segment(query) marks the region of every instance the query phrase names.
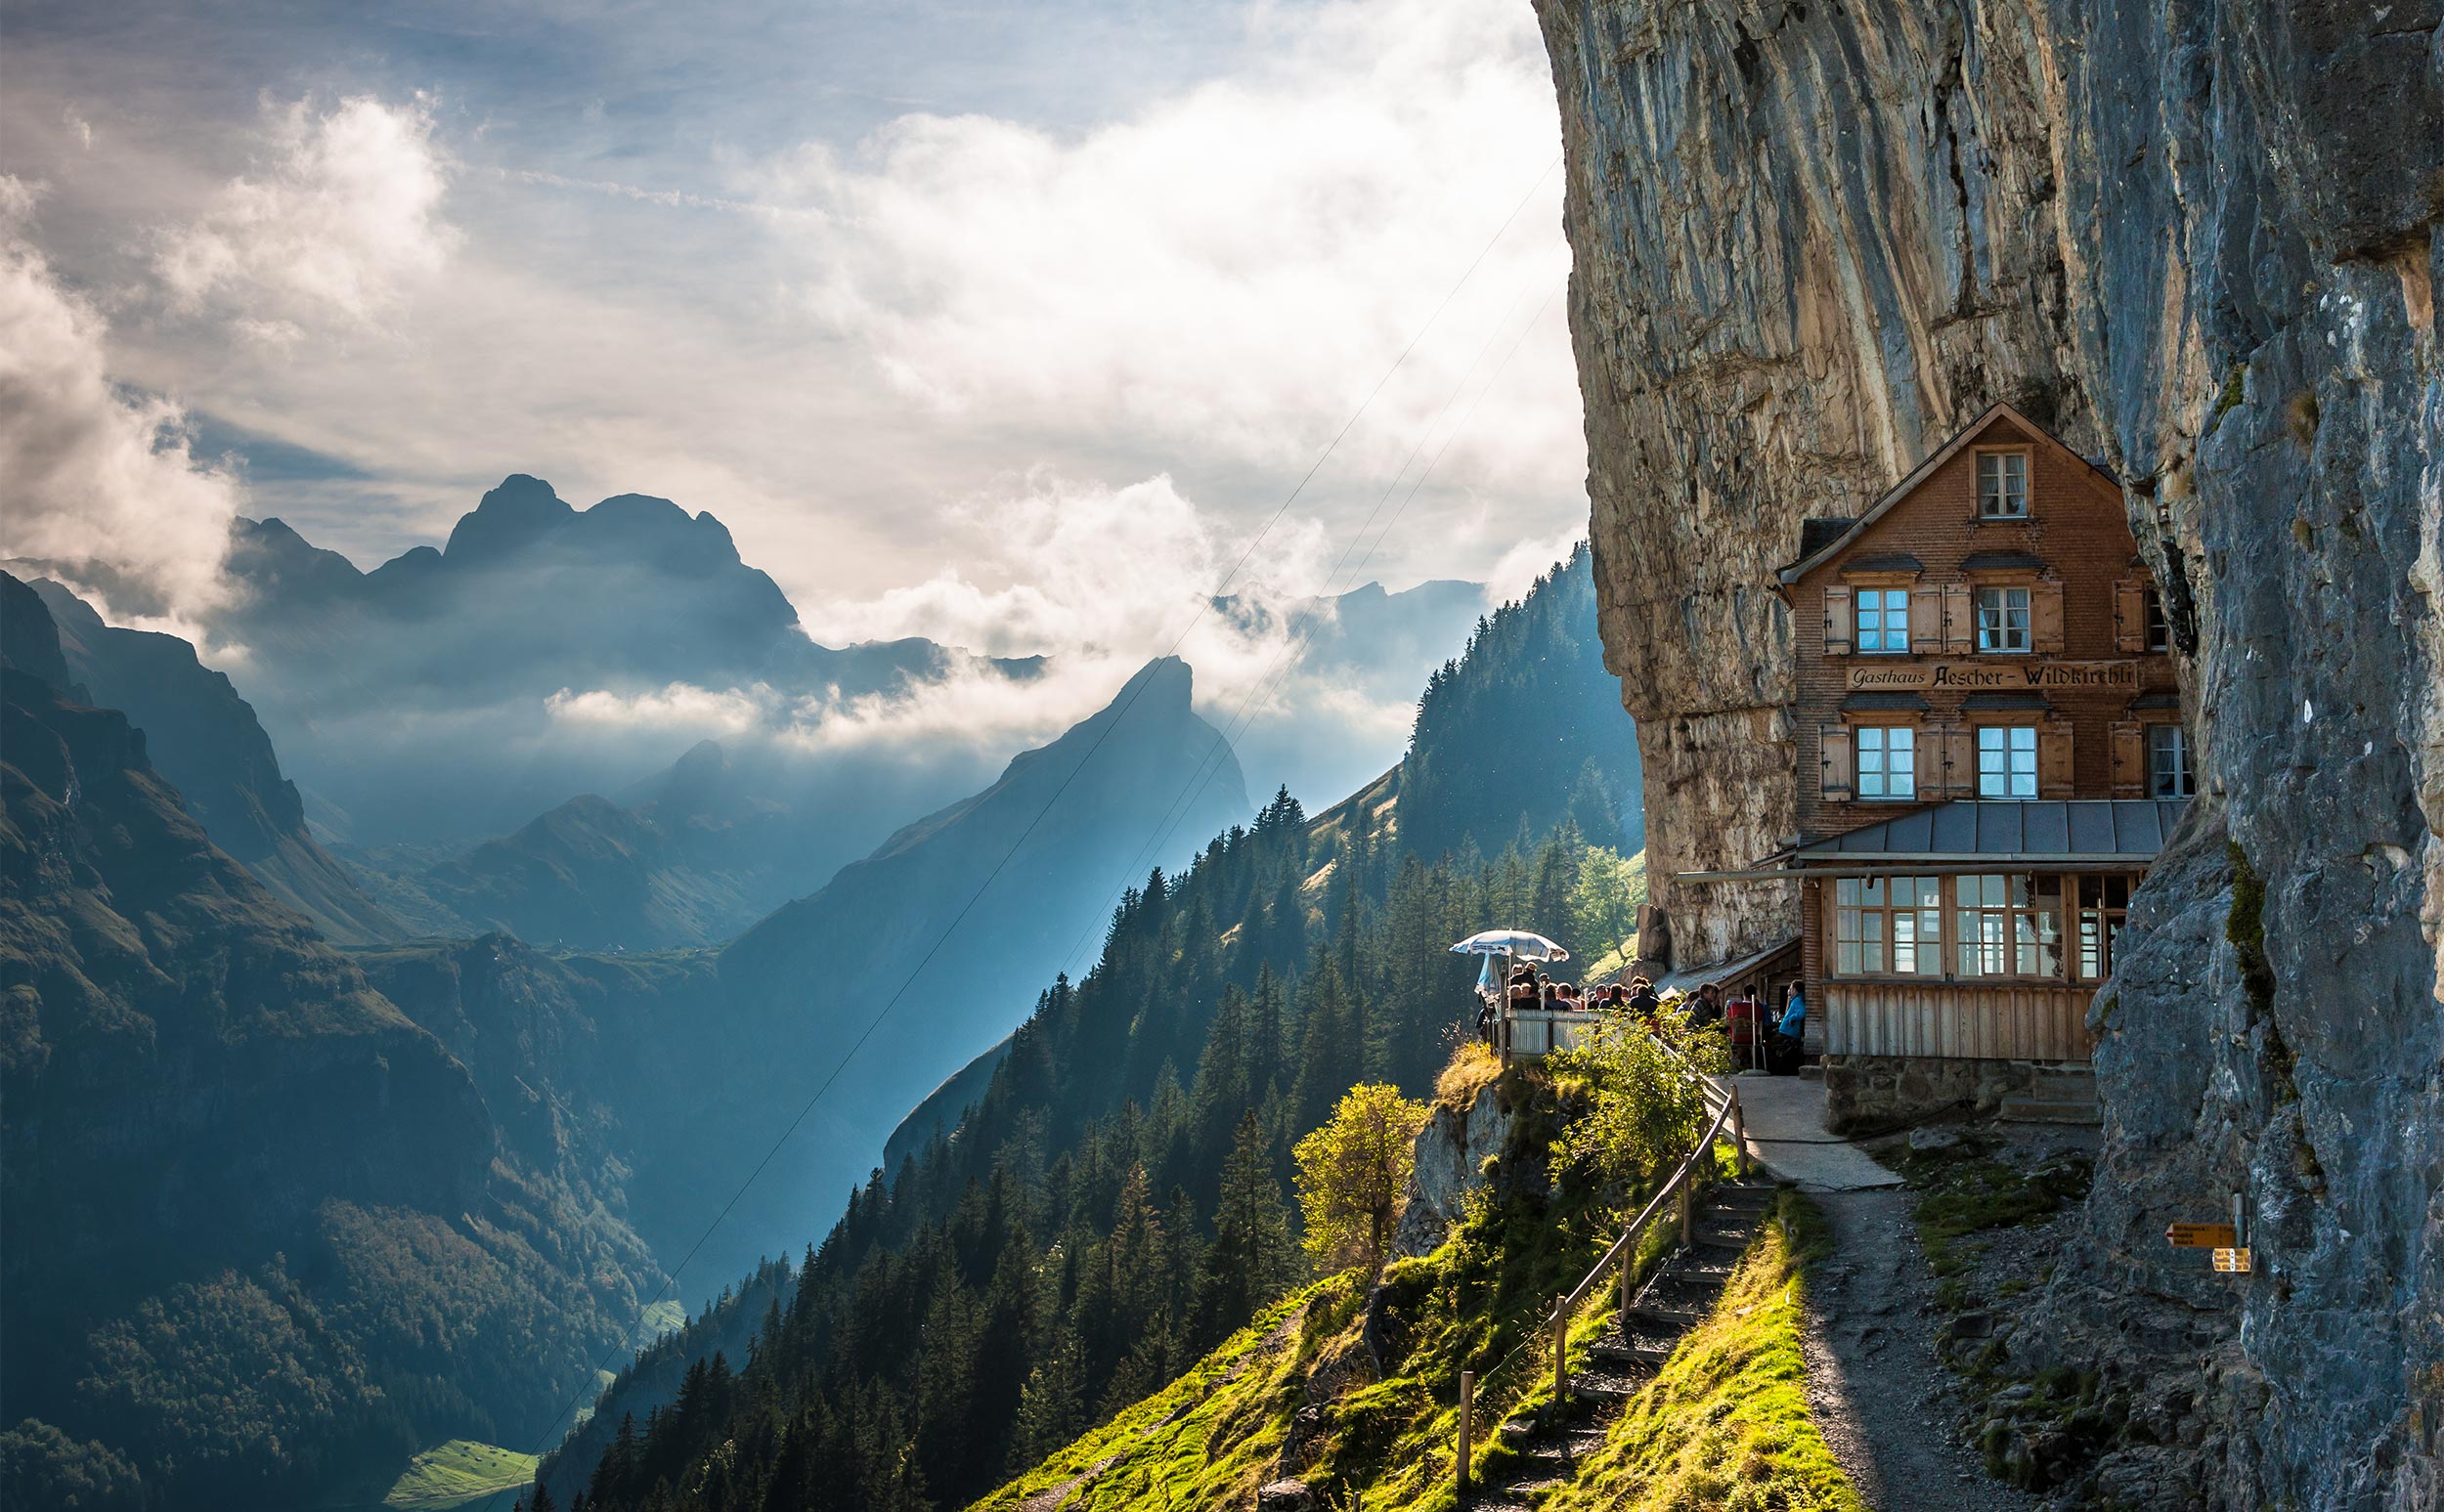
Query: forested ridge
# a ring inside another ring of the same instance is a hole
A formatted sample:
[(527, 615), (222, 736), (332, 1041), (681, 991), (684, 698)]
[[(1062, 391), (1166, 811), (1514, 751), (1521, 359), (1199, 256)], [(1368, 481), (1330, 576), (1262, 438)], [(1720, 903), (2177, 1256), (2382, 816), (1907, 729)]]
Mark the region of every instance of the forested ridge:
[[(1436, 674), (1400, 771), (1313, 820), (1286, 791), (1173, 877), (1157, 872), (1124, 893), (1091, 971), (1049, 987), (958, 1130), (854, 1193), (841, 1222), (794, 1267), (768, 1268), (683, 1331), (645, 1352), (603, 1398), (601, 1415), (546, 1464), (535, 1504), (593, 1508), (924, 1508), (959, 1505), (1175, 1376), (1306, 1273), (1287, 1193), (1291, 1145), (1357, 1081), (1426, 1088), (1471, 1013), (1474, 963), (1449, 954), (1448, 942), (1496, 921), (1610, 930), (1625, 909), (1582, 885), (1623, 877), (1605, 776), (1635, 737), (1600, 668), (1580, 653), (1593, 623), (1584, 551), (1483, 624), (1467, 655)], [(1460, 781), (1480, 716), (1532, 704), (1544, 730), (1506, 757), (1517, 803)], [(1413, 828), (1440, 839), (1431, 852), (1406, 840)], [(1422, 799), (1407, 788), (1411, 772), (1431, 772)], [(686, 1359), (675, 1395), (657, 1388)]]

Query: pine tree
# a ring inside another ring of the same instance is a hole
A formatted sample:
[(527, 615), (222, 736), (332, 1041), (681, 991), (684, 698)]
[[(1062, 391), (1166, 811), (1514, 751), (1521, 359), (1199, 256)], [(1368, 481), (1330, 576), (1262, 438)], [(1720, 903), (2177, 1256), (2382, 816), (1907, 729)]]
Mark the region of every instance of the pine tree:
[(1244, 1323), (1291, 1278), (1293, 1260), (1287, 1213), (1274, 1166), (1272, 1143), (1252, 1107), (1242, 1113), (1223, 1171), (1215, 1217), (1216, 1238), (1206, 1253), (1199, 1304), (1200, 1343), (1209, 1345)]

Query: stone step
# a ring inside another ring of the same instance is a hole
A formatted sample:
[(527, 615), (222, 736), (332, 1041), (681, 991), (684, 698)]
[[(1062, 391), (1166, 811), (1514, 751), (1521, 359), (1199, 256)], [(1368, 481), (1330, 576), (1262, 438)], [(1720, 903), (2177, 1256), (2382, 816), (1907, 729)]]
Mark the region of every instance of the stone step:
[(1710, 1313), (1711, 1308), (1640, 1300), (1633, 1305), (1628, 1318), (1630, 1334), (1639, 1337), (1651, 1337), (1683, 1333)]
[(1593, 1342), (1588, 1347), (1590, 1358), (1618, 1364), (1655, 1366), (1669, 1359), (1678, 1340), (1634, 1335), (1629, 1337), (1605, 1337)]
[(1735, 1269), (1738, 1255), (1730, 1250), (1709, 1247), (1702, 1247), (1678, 1252), (1666, 1265), (1663, 1274), (1674, 1279), (1706, 1282), (1720, 1286)]

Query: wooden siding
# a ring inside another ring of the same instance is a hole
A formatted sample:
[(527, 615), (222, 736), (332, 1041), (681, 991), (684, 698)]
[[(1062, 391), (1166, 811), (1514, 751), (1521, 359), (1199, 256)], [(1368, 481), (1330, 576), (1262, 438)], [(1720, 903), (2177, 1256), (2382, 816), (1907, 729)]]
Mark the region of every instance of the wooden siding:
[(2084, 1022), (2094, 988), (2038, 983), (2020, 984), (1895, 983), (1835, 980), (1824, 985), (1825, 1054), (1838, 1055), (2089, 1061), (2095, 1043)]

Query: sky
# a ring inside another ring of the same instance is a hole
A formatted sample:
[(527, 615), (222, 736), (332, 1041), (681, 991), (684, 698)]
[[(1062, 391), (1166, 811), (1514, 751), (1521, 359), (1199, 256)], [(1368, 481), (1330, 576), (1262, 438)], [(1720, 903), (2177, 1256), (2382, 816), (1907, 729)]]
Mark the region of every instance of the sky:
[(557, 0), (383, 6), (124, 3), (13, 5), (0, 57), (0, 555), (99, 558), (148, 583), (179, 614), (210, 607), (228, 517), (277, 515), (365, 566), (431, 541), (505, 473), (542, 475), (574, 502), (639, 491), (717, 514), (826, 641), (915, 632), (1001, 653), (1069, 651), (1121, 623), (1158, 651), (1163, 616), (1098, 612), (1113, 583), (1175, 604), (1254, 579), (1287, 593), (1458, 576), (1514, 592), (1585, 529), (1584, 448), (1565, 325), (1556, 108), (1529, 6), (1458, 0), (1241, 5), (583, 5)]

